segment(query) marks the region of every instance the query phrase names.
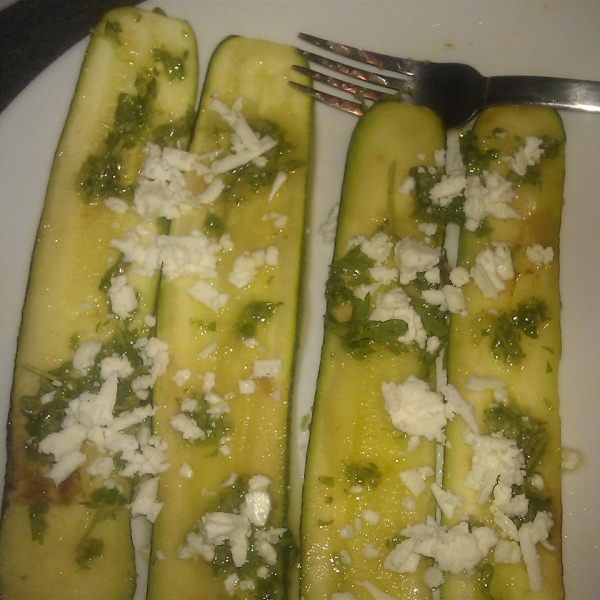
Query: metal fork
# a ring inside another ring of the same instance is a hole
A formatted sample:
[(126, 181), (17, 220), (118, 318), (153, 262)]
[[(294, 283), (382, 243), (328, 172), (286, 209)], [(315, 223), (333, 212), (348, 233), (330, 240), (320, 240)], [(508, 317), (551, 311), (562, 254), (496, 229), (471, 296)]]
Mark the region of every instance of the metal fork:
[[(296, 65), (295, 69), (314, 80), (355, 96), (355, 101), (349, 100), (290, 81), (292, 86), (327, 104), (359, 116), (363, 114), (370, 104), (386, 98), (428, 107), (440, 114), (447, 128), (451, 128), (463, 125), (482, 109), (488, 106), (504, 104), (520, 104), (549, 106), (558, 109), (573, 109), (600, 113), (600, 82), (592, 81), (533, 76), (499, 76), (485, 77), (469, 65), (457, 63), (441, 63), (404, 59), (361, 49), (330, 41), (300, 32), (299, 38), (314, 45), (351, 60), (378, 68), (377, 72), (350, 65), (300, 49), (296, 51), (310, 61), (340, 74), (348, 79), (340, 79), (321, 72)], [(376, 86), (380, 89), (360, 85), (356, 80)]]

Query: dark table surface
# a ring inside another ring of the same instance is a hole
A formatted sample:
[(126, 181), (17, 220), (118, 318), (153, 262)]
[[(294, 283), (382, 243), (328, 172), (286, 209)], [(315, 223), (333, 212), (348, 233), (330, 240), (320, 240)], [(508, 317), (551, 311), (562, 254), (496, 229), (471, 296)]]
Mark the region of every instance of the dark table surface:
[(0, 112), (40, 73), (49, 65), (75, 44), (89, 34), (90, 30), (100, 19), (105, 12), (113, 7), (138, 4), (139, 0), (19, 0), (0, 11)]

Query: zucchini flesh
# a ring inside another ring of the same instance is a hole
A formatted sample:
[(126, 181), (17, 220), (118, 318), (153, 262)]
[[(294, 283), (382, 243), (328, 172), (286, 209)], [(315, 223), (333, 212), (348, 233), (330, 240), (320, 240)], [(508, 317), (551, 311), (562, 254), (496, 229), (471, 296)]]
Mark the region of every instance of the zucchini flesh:
[[(152, 334), (144, 318), (154, 314), (159, 277), (141, 277), (119, 262), (119, 252), (109, 244), (143, 221), (132, 210), (118, 214), (106, 207), (104, 198), (133, 190), (147, 139), (186, 144), (189, 140), (189, 120), (197, 90), (197, 60), (194, 34), (186, 23), (139, 9), (125, 8), (107, 12), (92, 34), (73, 99), (52, 168), (34, 251), (18, 346), (10, 411), (7, 476), (0, 533), (0, 595), (4, 598), (130, 598), (135, 591), (136, 573), (129, 512), (124, 501), (129, 501), (133, 483), (114, 472), (114, 480), (124, 491), (113, 504), (93, 492), (105, 489), (102, 478), (88, 474), (87, 467), (97, 454), (91, 443), (84, 442), (85, 463), (59, 485), (45, 476), (53, 462), (34, 450), (32, 459), (29, 439), (39, 433), (25, 414), (49, 413), (46, 420), (62, 422), (64, 408), (41, 404), (42, 392), (84, 380), (72, 365), (76, 345), (93, 340), (107, 345), (112, 339)], [(137, 309), (127, 318), (115, 318), (102, 279), (110, 273), (125, 273), (137, 297)], [(173, 76), (167, 57), (181, 57), (180, 73)], [(147, 223), (149, 231), (159, 231), (160, 224)]]
[[(476, 155), (482, 158), (494, 151), (501, 158), (489, 161), (485, 168), (507, 176), (508, 167), (501, 157), (514, 155), (530, 135), (542, 140), (545, 150), (539, 163), (529, 168), (525, 176), (513, 184), (516, 193), (511, 205), (522, 218), (501, 220), (489, 217), (487, 225), (478, 232), (462, 231), (457, 263), (470, 270), (479, 252), (495, 242), (504, 242), (510, 246), (514, 273), (496, 299), (485, 299), (473, 280), (463, 288), (468, 316), (453, 317), (448, 352), (448, 379), (474, 408), (474, 414), (482, 436), (495, 431), (517, 439), (517, 444), (526, 449), (525, 458), (532, 456), (526, 469), (525, 486), (531, 509), (527, 516), (513, 518), (518, 527), (535, 517), (536, 508), (551, 513), (553, 524), (548, 541), (553, 550), (537, 543), (542, 581), (539, 591), (532, 591), (527, 570), (522, 559), (513, 564), (500, 564), (493, 556), (499, 552), (498, 547), (474, 573), (447, 577), (442, 588), (442, 598), (560, 599), (564, 597), (561, 557), (561, 445), (557, 377), (561, 350), (559, 276), (559, 241), (564, 173), (564, 132), (559, 115), (552, 110), (527, 107), (504, 107), (487, 110), (474, 122), (473, 133)], [(465, 485), (465, 479), (471, 468), (472, 450), (463, 437), (467, 428), (463, 419), (454, 419), (447, 427), (448, 446), (444, 455), (444, 487), (464, 498), (464, 504), (446, 524), (454, 524), (466, 514), (474, 522), (490, 526), (504, 538), (491, 513), (491, 499), (482, 504), (477, 502), (478, 492)], [(508, 396), (506, 407), (495, 399), (491, 389), (476, 391), (468, 384), (472, 377), (489, 377), (502, 384)], [(536, 265), (527, 258), (527, 252), (535, 244), (554, 250), (549, 264)], [(545, 311), (534, 308), (528, 314), (535, 336), (531, 337), (511, 324), (527, 315), (525, 307), (533, 307), (538, 300), (544, 303)], [(536, 489), (532, 482), (534, 474), (543, 477), (543, 489)], [(543, 311), (546, 318), (536, 324)]]
[[(369, 240), (378, 232), (385, 232), (394, 243), (405, 238), (412, 238), (425, 243), (425, 236), (419, 228), (425, 221), (416, 209), (415, 196), (397, 189), (416, 166), (434, 166), (434, 152), (445, 147), (445, 133), (439, 118), (428, 109), (390, 102), (373, 106), (357, 123), (348, 153), (335, 246), (328, 311), (329, 328), (326, 326), (308, 447), (301, 518), (301, 595), (305, 600), (333, 598), (335, 593), (352, 594), (351, 598), (368, 599), (385, 593), (394, 598), (431, 597), (431, 590), (423, 583), (424, 560), (415, 573), (400, 574), (384, 568), (384, 561), (395, 538), (403, 528), (435, 515), (435, 501), (428, 487), (416, 497), (399, 481), (400, 472), (428, 468), (432, 476), (436, 466), (436, 443), (423, 439), (415, 450), (408, 452), (409, 437), (393, 427), (385, 410), (381, 382), (402, 382), (410, 376), (418, 377), (434, 386), (435, 371), (431, 360), (424, 362), (424, 352), (414, 343), (398, 354), (376, 343), (362, 360), (360, 342), (354, 347), (357, 354), (353, 356), (331, 322), (349, 323), (351, 310), (349, 301), (336, 302), (332, 281), (336, 266), (349, 259), (349, 243), (359, 235)], [(363, 283), (372, 283), (355, 255), (346, 265), (345, 282), (362, 270)], [(380, 291), (401, 286), (395, 281)], [(379, 292), (373, 291), (373, 303)]]
[[(286, 523), (288, 476), (288, 439), (293, 367), (298, 335), (297, 324), (312, 123), (312, 102), (286, 84), (298, 59), (291, 47), (234, 36), (223, 41), (212, 56), (203, 90), (198, 119), (190, 151), (202, 155), (218, 150), (229, 155), (230, 130), (215, 108), (215, 98), (228, 110), (236, 105), (250, 128), (260, 135), (269, 134), (279, 141), (275, 154), (286, 148), (278, 159), (270, 155), (266, 166), (249, 167), (241, 177), (226, 175), (228, 185), (213, 203), (193, 209), (171, 223), (171, 236), (186, 236), (197, 230), (216, 242), (226, 233), (234, 248), (220, 252), (215, 277), (207, 283), (229, 299), (223, 306), (213, 310), (187, 293), (194, 280), (186, 277), (161, 282), (157, 320), (158, 336), (167, 342), (173, 355), (167, 371), (156, 384), (154, 402), (160, 409), (153, 420), (155, 433), (168, 442), (167, 456), (172, 468), (160, 477), (159, 499), (164, 505), (153, 527), (148, 599), (284, 597), (289, 563), (289, 544), (276, 535), (271, 544), (277, 557), (267, 560), (258, 552), (258, 539), (253, 532), (242, 564), (232, 564), (234, 542), (228, 539), (213, 543), (214, 556), (179, 557), (188, 535), (198, 533), (200, 520), (216, 513), (238, 517), (251, 477), (267, 477), (271, 507), (266, 524), (255, 528), (283, 533)], [(269, 247), (277, 247), (278, 264), (259, 268), (255, 279), (239, 289), (228, 280), (236, 259), (245, 253), (251, 254)], [(172, 418), (185, 413), (182, 403), (187, 397), (201, 404), (194, 417), (207, 433), (205, 440), (188, 440), (170, 423)], [(272, 377), (253, 376), (254, 360), (280, 360), (281, 369)], [(268, 307), (266, 315), (252, 317), (255, 325), (245, 332), (239, 320), (246, 310)], [(225, 413), (206, 420), (207, 402), (218, 400)], [(287, 178), (274, 195), (273, 177), (280, 169), (287, 170)], [(187, 183), (200, 193), (208, 185), (199, 176)], [(189, 368), (189, 377), (183, 385), (177, 385), (172, 376)]]

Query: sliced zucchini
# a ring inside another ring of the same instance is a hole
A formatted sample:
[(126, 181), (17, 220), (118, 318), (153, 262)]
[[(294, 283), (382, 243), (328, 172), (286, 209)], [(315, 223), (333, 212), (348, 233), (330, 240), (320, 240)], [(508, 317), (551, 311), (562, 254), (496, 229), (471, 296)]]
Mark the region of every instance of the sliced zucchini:
[[(435, 288), (424, 278), (424, 270), (442, 264), (443, 229), (429, 223), (435, 219), (424, 211), (411, 187), (416, 178), (437, 177), (436, 158), (445, 146), (445, 133), (440, 119), (428, 109), (390, 102), (375, 105), (360, 119), (353, 134), (347, 158), (333, 262), (327, 284), (328, 303), (325, 333), (306, 463), (301, 522), (301, 595), (304, 599), (369, 598), (431, 597), (431, 591), (423, 582), (426, 560), (413, 572), (400, 573), (390, 561), (391, 549), (399, 542), (403, 528), (435, 516), (435, 502), (429, 487), (435, 478), (437, 434), (423, 421), (422, 433), (392, 423), (392, 413), (400, 420), (407, 415), (393, 407), (404, 384), (435, 396), (435, 354), (442, 347), (425, 349), (425, 340), (443, 336), (447, 325), (444, 315), (421, 299), (421, 290)], [(410, 277), (395, 262), (402, 244), (408, 244), (418, 258), (438, 257), (429, 267), (418, 266)], [(430, 420), (443, 419), (443, 403), (435, 398)], [(409, 309), (401, 308), (400, 298), (410, 298)], [(384, 386), (390, 394), (387, 410)], [(417, 321), (426, 327), (413, 329)]]
[[(561, 351), (559, 277), (559, 232), (561, 220), (565, 138), (561, 120), (554, 110), (526, 107), (492, 108), (481, 115), (464, 139), (468, 140), (467, 167), (475, 173), (496, 173), (509, 180), (515, 193), (510, 206), (517, 214), (506, 220), (489, 216), (474, 230), (461, 232), (458, 265), (478, 274), (463, 288), (467, 315), (453, 317), (448, 352), (448, 380), (473, 408), (474, 426), (457, 417), (448, 426), (444, 462), (444, 487), (464, 500), (460, 508), (443, 522), (449, 526), (467, 518), (473, 528), (484, 525), (492, 529), (501, 540), (472, 573), (446, 574), (441, 598), (563, 599), (561, 555), (561, 443), (557, 375)], [(490, 436), (495, 436), (496, 456)], [(504, 467), (496, 462), (504, 456)]]
[[(138, 397), (131, 387), (135, 375), (100, 376), (100, 360), (115, 353), (142, 361), (135, 341), (153, 334), (146, 317), (154, 314), (159, 277), (145, 277), (134, 273), (111, 244), (143, 222), (151, 233), (163, 225), (145, 221), (130, 207), (146, 141), (188, 144), (197, 85), (197, 60), (194, 34), (185, 22), (132, 7), (107, 12), (92, 34), (66, 124), (55, 156), (34, 251), (18, 345), (10, 412), (7, 475), (0, 533), (0, 597), (15, 599), (130, 598), (135, 590), (136, 574), (128, 508), (134, 479), (119, 475), (119, 467), (109, 465), (103, 476), (87, 471), (100, 452), (92, 441), (91, 423), (99, 424), (100, 415), (88, 414), (90, 421), (83, 425), (85, 409), (102, 396), (117, 397), (116, 407), (104, 416), (104, 425), (126, 410), (143, 407), (149, 400)], [(77, 426), (69, 429), (66, 424), (67, 405)], [(137, 376), (148, 370), (141, 364)], [(112, 487), (105, 487), (105, 478), (110, 478)]]
[(298, 336), (299, 293), (312, 128), (312, 102), (289, 86), (293, 65), (299, 61), (292, 47), (234, 36), (222, 42), (213, 54), (204, 87), (191, 151), (207, 162), (210, 174), (192, 174), (187, 184), (204, 202), (172, 222), (171, 236), (206, 240), (206, 272), (161, 281), (157, 327), (158, 336), (169, 344), (172, 357), (167, 372), (158, 380), (153, 401), (159, 410), (154, 419), (154, 432), (168, 442), (167, 458), (172, 467), (160, 477), (159, 500), (164, 505), (154, 525), (148, 595), (151, 600), (198, 598), (283, 598), (290, 561), (290, 538), (286, 520), (288, 477), (288, 438), (293, 368)]

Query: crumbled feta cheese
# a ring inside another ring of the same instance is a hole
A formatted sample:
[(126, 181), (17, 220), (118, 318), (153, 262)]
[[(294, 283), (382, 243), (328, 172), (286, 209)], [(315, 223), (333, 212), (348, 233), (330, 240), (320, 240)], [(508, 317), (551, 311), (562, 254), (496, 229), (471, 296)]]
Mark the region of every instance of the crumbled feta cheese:
[(540, 267), (543, 266), (547, 266), (554, 259), (554, 249), (550, 246), (545, 248), (540, 244), (535, 243), (526, 248), (526, 256), (528, 260), (536, 266)]
[(406, 333), (399, 337), (399, 341), (405, 344), (409, 345), (414, 342), (421, 348), (425, 347), (427, 336), (426, 332), (420, 317), (411, 305), (409, 298), (402, 288), (398, 287), (376, 297), (374, 302), (375, 306), (369, 318), (376, 321), (386, 321), (390, 319), (399, 319), (404, 321), (408, 324), (408, 329)]
[(450, 384), (446, 384), (440, 388), (440, 392), (442, 393), (452, 412), (461, 416), (473, 433), (478, 433), (479, 429), (475, 414), (474, 407), (462, 398), (462, 397), (456, 388)]
[(473, 451), (471, 468), (465, 480), (467, 486), (479, 492), (477, 504), (482, 505), (486, 502), (496, 485), (503, 485), (509, 487), (522, 484), (524, 480), (524, 456), (515, 441), (498, 434), (484, 436), (478, 435), (467, 429), (464, 434), (465, 440), (471, 447)]
[(435, 498), (438, 505), (443, 513), (448, 519), (452, 519), (455, 509), (463, 504), (464, 498), (440, 487), (437, 483), (433, 482), (430, 486), (431, 491)]
[(416, 278), (418, 273), (425, 272), (437, 265), (440, 259), (440, 248), (433, 248), (412, 238), (405, 238), (397, 243), (394, 249), (396, 262), (400, 275), (400, 281), (404, 286)]
[(141, 515), (146, 517), (149, 522), (154, 523), (164, 504), (157, 501), (159, 477), (154, 477), (141, 483), (134, 499), (130, 505), (130, 509), (132, 516)]
[(519, 544), (517, 542), (510, 540), (500, 539), (497, 543), (494, 549), (494, 562), (500, 564), (518, 564), (521, 560), (522, 556)]
[(243, 380), (238, 381), (239, 392), (244, 395), (251, 394), (255, 393), (256, 389), (256, 382), (251, 379), (247, 379)]
[(411, 512), (416, 510), (416, 503), (413, 498), (405, 497), (402, 500), (402, 505), (405, 510)]
[(102, 347), (101, 342), (92, 340), (80, 344), (74, 354), (72, 361), (73, 367), (82, 375), (86, 375), (89, 368), (93, 366), (96, 358)]
[(509, 159), (509, 167), (518, 175), (523, 176), (526, 174), (528, 167), (538, 164), (544, 152), (543, 144), (543, 140), (534, 136), (526, 136), (524, 145), (518, 149), (514, 156)]
[(205, 305), (216, 313), (219, 313), (226, 305), (229, 299), (229, 295), (226, 293), (221, 293), (204, 280), (199, 280), (187, 289), (188, 294), (192, 297)]
[(206, 433), (199, 426), (193, 418), (182, 413), (178, 413), (170, 417), (170, 423), (171, 427), (182, 434), (185, 440), (191, 440), (206, 439)]
[(121, 199), (113, 197), (107, 197), (104, 201), (105, 206), (117, 214), (121, 215), (125, 213), (129, 209), (129, 205)]
[(404, 432), (412, 438), (424, 437), (430, 441), (445, 442), (444, 428), (451, 414), (439, 394), (431, 390), (426, 382), (411, 375), (404, 383), (382, 382), (381, 388), (385, 401), (385, 407), (395, 427)]
[(425, 481), (426, 478), (433, 476), (433, 470), (429, 468), (425, 469), (412, 469), (401, 471), (399, 475), (401, 481), (408, 490), (415, 496), (419, 496), (424, 491), (426, 486)]
[(287, 179), (287, 174), (281, 171), (277, 173), (277, 174), (273, 183), (268, 197), (268, 201), (271, 202), (276, 195)]
[(456, 287), (462, 287), (467, 284), (470, 280), (470, 276), (468, 270), (463, 267), (454, 267), (450, 272), (449, 277), (452, 284)]
[(244, 515), (253, 525), (263, 528), (266, 524), (271, 511), (272, 506), (270, 494), (267, 491), (258, 489), (250, 491), (245, 494), (243, 503), (240, 508), (240, 514)]
[(184, 478), (189, 479), (193, 477), (194, 473), (192, 468), (187, 462), (183, 462), (179, 470), (179, 475)]
[(427, 522), (409, 526), (400, 532), (405, 539), (397, 545), (387, 557), (384, 564), (385, 568), (399, 573), (414, 572), (418, 565), (420, 556), (427, 556), (434, 559), (438, 568), (456, 575), (466, 570), (472, 569), (485, 557), (498, 540), (497, 535), (489, 527), (477, 527), (470, 531), (467, 522), (462, 522), (449, 529), (439, 525), (430, 517)]
[(178, 387), (182, 387), (191, 377), (191, 370), (189, 368), (181, 369), (174, 374), (172, 378)]
[(424, 574), (424, 581), (426, 585), (432, 589), (435, 589), (441, 586), (444, 580), (443, 571), (438, 567), (433, 566), (427, 568)]
[(510, 249), (505, 243), (496, 243), (491, 247), (485, 248), (478, 253), (475, 259), (475, 264), (469, 273), (485, 298), (489, 298), (498, 299), (498, 293), (506, 289), (505, 282), (515, 277), (514, 273)]
[(263, 250), (258, 250), (251, 253), (246, 251), (235, 259), (232, 270), (228, 276), (228, 281), (239, 289), (245, 288), (254, 281), (258, 273), (258, 269), (265, 266), (277, 266), (278, 262), (278, 250), (275, 246), (271, 246)]
[(468, 178), (464, 193), (465, 197), (464, 210), (466, 218), (465, 226), (467, 230), (474, 231), (478, 228), (482, 220), (489, 216), (501, 219), (520, 218), (520, 215), (509, 205), (514, 198), (514, 194), (511, 183), (495, 171), (491, 172), (483, 171), (483, 182), (477, 177)]
[(258, 378), (275, 378), (279, 376), (281, 372), (282, 366), (281, 360), (275, 359), (264, 359), (262, 360), (256, 359), (253, 364), (253, 377)]
[(541, 568), (539, 562), (539, 557), (536, 547), (537, 543), (546, 541), (553, 524), (552, 516), (547, 511), (540, 511), (536, 515), (533, 521), (525, 523), (520, 528), (518, 534), (520, 547), (527, 571), (530, 589), (534, 592), (541, 591), (543, 584)]
[(205, 514), (199, 522), (198, 531), (189, 532), (185, 537), (186, 543), (178, 552), (179, 557), (185, 559), (196, 555), (201, 556), (208, 561), (212, 561), (215, 553), (215, 547), (228, 543), (229, 545), (234, 565), (239, 568), (247, 562), (248, 542), (251, 532), (251, 525), (248, 519), (242, 515), (219, 512)]
[(448, 206), (452, 200), (463, 193), (466, 183), (466, 177), (463, 175), (459, 175), (453, 176), (443, 175), (440, 181), (433, 186), (430, 191), (429, 194), (434, 204), (441, 206)]
[(409, 196), (411, 192), (415, 189), (416, 183), (415, 178), (409, 176), (409, 177), (405, 178), (398, 188), (398, 192), (403, 195)]
[(375, 525), (379, 522), (380, 518), (380, 514), (377, 512), (369, 509), (365, 509), (361, 511), (361, 517), (367, 524), (371, 525)]
[(366, 255), (377, 263), (382, 263), (387, 260), (393, 248), (393, 243), (389, 235), (382, 232), (377, 232), (372, 238), (363, 240), (360, 245), (361, 249)]

